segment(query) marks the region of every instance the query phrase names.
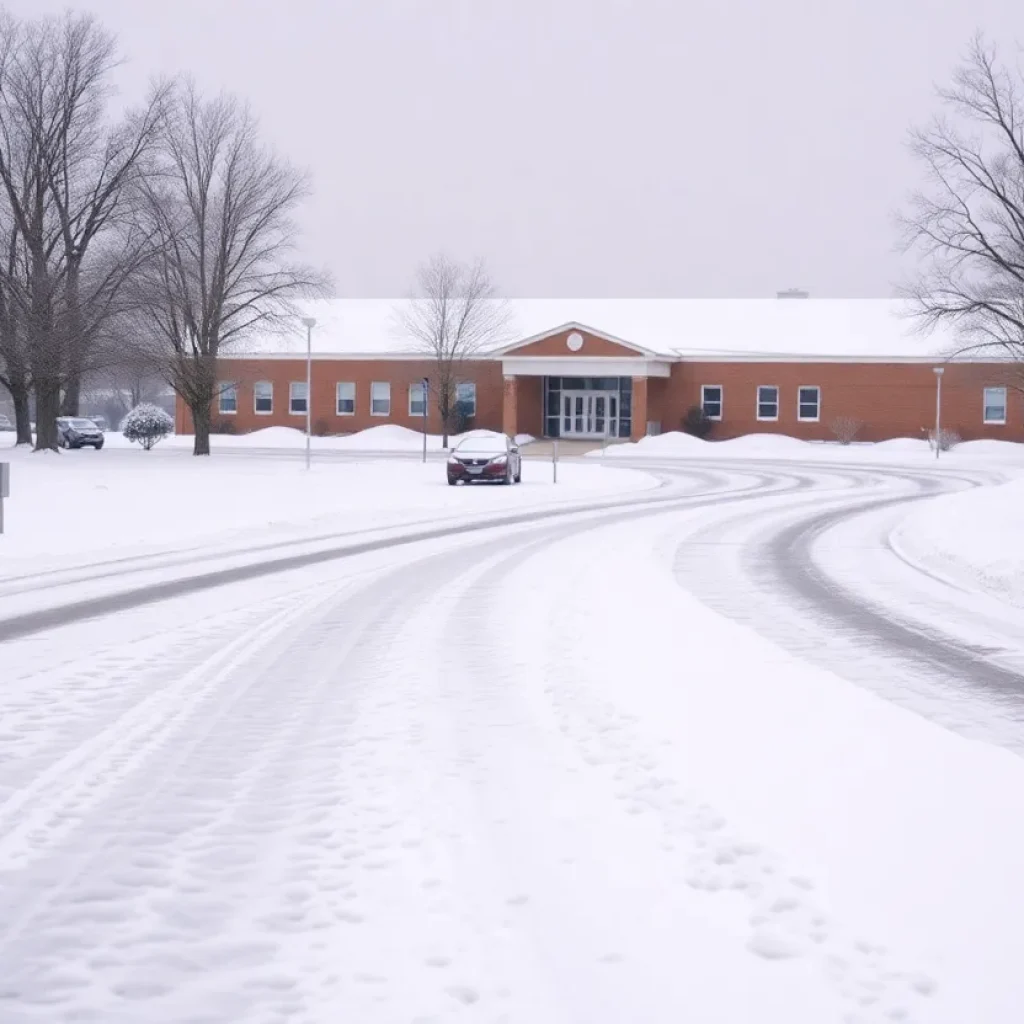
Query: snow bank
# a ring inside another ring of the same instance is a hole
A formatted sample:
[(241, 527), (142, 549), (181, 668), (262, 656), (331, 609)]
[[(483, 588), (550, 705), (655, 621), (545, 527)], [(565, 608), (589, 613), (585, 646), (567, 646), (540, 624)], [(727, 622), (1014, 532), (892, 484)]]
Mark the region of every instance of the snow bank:
[[(947, 577), (961, 585), (986, 592), (1002, 600), (1024, 607), (1024, 543), (1021, 538), (1021, 510), (1024, 506), (1024, 483), (1024, 479), (997, 486), (980, 488), (936, 498), (915, 508), (893, 531), (891, 542), (900, 554), (930, 571)], [(975, 442), (988, 445), (1001, 442)]]
[(1005, 456), (1019, 456), (1024, 446), (1019, 443), (994, 439), (980, 439), (971, 441), (966, 441), (957, 446), (955, 451), (966, 452), (973, 454)]
[[(346, 435), (311, 438), (311, 448), (318, 450), (381, 452), (413, 452), (422, 450), (423, 433), (395, 424), (384, 424)], [(305, 447), (306, 437), (304, 430), (291, 427), (274, 426), (244, 434), (216, 434), (211, 437), (211, 449), (238, 448), (269, 449), (300, 449)], [(161, 446), (192, 449), (193, 435), (175, 435), (163, 441)], [(496, 434), (488, 430), (474, 430), (449, 437), (449, 448), (468, 436)], [(131, 445), (120, 433), (111, 432), (106, 435), (109, 447), (125, 447)], [(432, 434), (427, 437), (428, 451), (444, 451), (442, 436)], [(521, 434), (516, 437), (517, 444), (524, 445), (535, 440), (530, 434)]]
[(752, 434), (713, 443), (717, 447), (723, 447), (733, 452), (778, 454), (785, 453), (790, 453), (798, 449), (801, 454), (806, 454), (809, 449), (813, 447), (809, 442), (786, 435), (769, 433), (763, 434)]
[[(767, 433), (746, 435), (732, 439), (706, 441), (681, 432), (669, 432), (630, 443), (614, 444), (603, 450), (588, 453), (589, 457), (646, 458), (700, 457), (715, 458), (762, 456), (766, 458), (858, 461), (901, 460), (935, 458), (934, 451), (926, 440), (918, 438), (897, 438), (875, 443), (859, 442), (846, 446), (833, 442), (812, 442), (786, 435)], [(1024, 444), (995, 440), (979, 440), (962, 443), (950, 451), (942, 454), (942, 459), (982, 458), (1024, 463)]]
[(930, 454), (934, 457), (934, 452), (927, 440), (916, 438), (896, 438), (874, 443), (869, 443), (862, 446), (868, 450), (891, 452), (905, 452), (917, 454)]

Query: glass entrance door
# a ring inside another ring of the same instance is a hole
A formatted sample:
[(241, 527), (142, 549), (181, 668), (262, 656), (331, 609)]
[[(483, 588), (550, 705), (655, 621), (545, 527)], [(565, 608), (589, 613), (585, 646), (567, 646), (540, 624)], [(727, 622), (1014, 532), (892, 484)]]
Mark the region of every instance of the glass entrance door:
[(562, 436), (578, 438), (602, 438), (618, 436), (618, 394), (613, 392), (575, 391), (562, 392)]

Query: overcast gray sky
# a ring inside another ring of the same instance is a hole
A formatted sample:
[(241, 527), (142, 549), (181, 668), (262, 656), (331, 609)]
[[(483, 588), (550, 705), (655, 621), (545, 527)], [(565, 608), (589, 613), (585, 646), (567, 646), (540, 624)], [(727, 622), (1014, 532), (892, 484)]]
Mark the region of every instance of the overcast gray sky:
[(888, 296), (901, 271), (891, 220), (918, 173), (906, 150), (906, 129), (934, 112), (934, 84), (946, 80), (977, 27), (1010, 53), (1024, 36), (1024, 14), (1015, 0), (684, 0), (70, 0), (8, 0), (8, 7), (21, 15), (71, 7), (92, 11), (117, 33), (129, 62), (120, 77), (125, 96), (140, 95), (150, 75), (189, 70), (206, 88), (230, 90), (250, 99), (270, 140), (291, 160), (312, 170), (316, 192), (303, 216), (303, 247), (311, 259), (331, 266), (342, 296), (375, 297), (406, 293), (418, 262), (438, 249), (463, 258), (484, 256), (503, 292), (520, 296), (755, 297), (797, 284), (822, 297)]

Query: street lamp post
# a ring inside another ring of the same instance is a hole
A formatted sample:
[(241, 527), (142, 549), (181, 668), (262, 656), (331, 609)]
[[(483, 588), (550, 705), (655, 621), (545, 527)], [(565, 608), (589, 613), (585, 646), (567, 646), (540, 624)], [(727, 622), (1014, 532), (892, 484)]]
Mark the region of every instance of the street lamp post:
[(311, 466), (311, 401), (312, 397), (311, 378), (311, 344), (312, 330), (316, 323), (315, 317), (303, 317), (301, 322), (307, 327), (306, 381), (307, 390), (306, 399), (306, 431), (305, 454), (305, 466), (308, 471)]
[(934, 367), (933, 369), (936, 376), (936, 405), (935, 446), (936, 458), (939, 459), (941, 448), (941, 413), (942, 383), (944, 367)]

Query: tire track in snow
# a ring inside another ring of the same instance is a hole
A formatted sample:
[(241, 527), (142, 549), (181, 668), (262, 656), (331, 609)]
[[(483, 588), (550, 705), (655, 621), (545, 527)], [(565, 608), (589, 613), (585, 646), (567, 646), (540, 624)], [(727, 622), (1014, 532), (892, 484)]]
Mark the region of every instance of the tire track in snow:
[[(0, 618), (0, 643), (49, 631), (59, 627), (235, 583), (250, 581), (387, 549), (504, 528), (622, 509), (660, 507), (687, 500), (702, 500), (704, 496), (695, 496), (686, 491), (673, 493), (672, 478), (663, 478), (657, 490), (669, 490), (667, 494), (575, 504), (570, 507), (547, 507), (492, 517), (469, 520), (413, 531), (392, 533), (387, 537), (308, 550), (253, 562), (248, 562), (156, 582), (142, 583), (129, 589), (37, 608), (28, 613)], [(229, 555), (228, 560), (245, 555), (244, 551)]]
[[(229, 723), (253, 718), (243, 707), (255, 701), (258, 681), (238, 677), (252, 671), (252, 657), (237, 665), (235, 675), (224, 680), (225, 693), (210, 719), (195, 727), (199, 733), (180, 751), (165, 743), (169, 758), (158, 764), (152, 777), (141, 778), (142, 762), (134, 759), (135, 779), (130, 775), (93, 808), (93, 819), (105, 823), (90, 838), (42, 864), (34, 886), (20, 887), (20, 898), (8, 905), (4, 915), (6, 950), (3, 974), (7, 982), (7, 1005), (34, 1006), (33, 1019), (55, 1020), (55, 1013), (76, 1014), (75, 1000), (96, 988), (96, 980), (73, 975), (82, 969), (82, 951), (67, 937), (77, 929), (90, 927), (91, 970), (108, 978), (115, 995), (129, 1002), (123, 1019), (134, 1023), (144, 1005), (146, 1019), (181, 1021), (185, 1015), (160, 1012), (160, 999), (171, 998), (167, 985), (150, 975), (154, 963), (168, 968), (175, 955), (164, 948), (169, 934), (179, 941), (182, 929), (210, 927), (211, 911), (203, 908), (211, 899), (221, 915), (229, 909), (223, 900), (205, 894), (221, 891), (230, 876), (232, 853), (218, 887), (207, 883), (196, 893), (196, 873), (208, 856), (218, 860), (216, 850), (197, 845), (173, 860), (180, 906), (149, 908), (164, 924), (154, 928), (138, 901), (138, 890), (167, 888), (168, 854), (165, 849), (181, 826), (173, 820), (177, 780), (181, 777), (186, 793), (209, 789), (211, 794), (194, 798), (202, 807), (223, 798), (228, 807), (258, 807), (266, 796), (266, 787), (257, 780), (275, 777), (270, 767), (304, 746), (301, 731), (287, 725), (288, 739), (271, 730), (279, 716), (276, 705), (254, 704), (265, 724), (250, 735), (272, 739), (275, 753), (262, 758), (238, 750), (236, 737), (226, 731)], [(283, 1017), (299, 1010), (301, 986), (281, 965), (290, 961), (265, 941), (249, 941), (261, 923), (280, 933), (291, 919), (301, 932), (301, 913), (287, 906), (271, 912), (242, 931), (248, 941), (234, 943), (226, 938), (209, 949), (207, 966), (244, 972), (256, 961), (267, 985), (248, 986), (228, 1009), (217, 1010), (209, 1019), (235, 1019), (244, 1006), (277, 1007)], [(383, 608), (381, 620), (370, 621), (352, 634), (363, 644), (368, 666), (380, 657), (381, 621), (391, 622), (396, 641), (404, 631), (401, 610), (435, 590), (443, 568), (461, 555), (444, 552), (423, 569), (415, 569), (416, 587), (402, 586), (403, 601), (395, 602), (396, 584), (411, 571), (400, 565), (373, 585), (378, 597), (369, 601), (366, 589), (343, 606), (351, 610)], [(205, 838), (231, 824), (223, 812), (201, 826), (195, 814), (188, 829)], [(354, 795), (340, 791), (332, 781), (321, 779), (327, 807), (349, 804)], [(249, 767), (241, 793), (224, 782), (237, 755)], [(227, 759), (217, 768), (207, 767), (199, 777), (188, 773), (204, 749)], [(315, 701), (306, 701), (309, 719), (319, 723), (339, 720)], [(350, 929), (355, 921), (352, 911), (340, 908), (333, 926)], [(316, 822), (310, 826), (309, 840), (316, 853), (326, 827)], [(40, 796), (57, 788), (55, 773), (36, 786)], [(186, 984), (197, 964), (178, 963), (181, 984)], [(269, 822), (273, 828), (285, 828), (294, 823), (286, 813)], [(306, 680), (306, 664), (300, 657), (295, 665), (297, 682)], [(321, 865), (327, 876), (318, 891), (329, 894), (333, 872)], [(457, 989), (457, 994), (444, 993), (447, 1003), (469, 996), (466, 989)], [(307, 645), (309, 629), (302, 631), (290, 649)], [(143, 962), (131, 965), (126, 951), (138, 948)], [(374, 783), (365, 765), (358, 770), (368, 787)], [(303, 963), (316, 958), (316, 949), (304, 949)], [(292, 854), (278, 855), (277, 874)], [(146, 926), (134, 936), (126, 921)], [(104, 1020), (120, 1019), (120, 1011), (111, 1011)], [(128, 781), (134, 782), (134, 800), (126, 791)], [(15, 987), (31, 978), (30, 991)], [(388, 682), (370, 672), (367, 677), (381, 684)], [(286, 898), (301, 895), (289, 886)], [(328, 631), (321, 640), (336, 638), (335, 631)], [(139, 848), (132, 850), (131, 838), (139, 839)], [(163, 811), (159, 819), (152, 818), (157, 806)], [(337, 747), (339, 736), (325, 737)], [(304, 786), (296, 785), (291, 792), (301, 794)], [(345, 890), (335, 900), (343, 900), (351, 891)], [(485, 540), (476, 545), (483, 550), (490, 544)], [(54, 839), (60, 847), (66, 836)], [(340, 855), (356, 851), (340, 849)]]
[[(903, 595), (881, 593), (869, 600), (823, 568), (814, 552), (816, 544), (843, 525), (869, 513), (922, 501), (954, 487), (982, 485), (985, 475), (871, 467), (878, 478), (879, 494), (868, 491), (856, 502), (828, 502), (762, 516), (740, 509), (728, 510), (722, 518), (676, 546), (674, 561), (679, 584), (704, 604), (744, 624), (808, 661), (826, 668), (952, 730), (1000, 744), (1018, 752), (1024, 750), (1019, 719), (1007, 715), (1006, 696), (1021, 692), (1021, 674), (988, 658), (990, 651), (968, 649), (944, 633), (938, 620), (929, 628), (908, 620)], [(727, 537), (736, 545), (736, 557), (726, 569), (722, 552), (715, 548)], [(750, 581), (745, 589), (734, 585), (733, 576)], [(955, 605), (950, 604), (950, 615), (956, 618)]]
[[(243, 840), (266, 841), (266, 799), (276, 788), (260, 789), (270, 767), (303, 750), (303, 728), (322, 710), (301, 691), (282, 710), (282, 694), (269, 676), (291, 662), (300, 667), (317, 652), (336, 644), (338, 622), (313, 611), (327, 603), (350, 625), (373, 627), (363, 611), (363, 592), (342, 599), (335, 593), (290, 610), (272, 636), (266, 632), (261, 649), (279, 649), (271, 669), (255, 667), (250, 656), (237, 662), (219, 706), (182, 750), (173, 750), (150, 779), (137, 779), (134, 804), (96, 809), (95, 816), (116, 819), (110, 828), (97, 831), (83, 851), (72, 851), (73, 869), (63, 860), (51, 866), (60, 874), (39, 886), (38, 898), (20, 907), (20, 921), (14, 923), (8, 908), (0, 938), (8, 952), (1, 974), (9, 985), (30, 982), (26, 991), (7, 990), (7, 999), (39, 1005), (44, 1020), (54, 1020), (55, 1007), (90, 987), (82, 979), (75, 985), (61, 975), (67, 959), (81, 963), (81, 951), (60, 941), (81, 925), (91, 923), (90, 949), (100, 952), (92, 966), (113, 978), (111, 986), (128, 1005), (114, 1005), (103, 1019), (135, 1024), (141, 1011), (147, 1020), (185, 1021), (177, 1011), (153, 1016), (139, 1008), (168, 994), (166, 984), (139, 980), (128, 953), (137, 948), (150, 960), (176, 970), (187, 980), (204, 967), (234, 969), (268, 963), (270, 943), (253, 939), (260, 929), (242, 928), (239, 936), (219, 934), (228, 906), (219, 900), (217, 885), (196, 886), (205, 867), (223, 882), (239, 864), (237, 848), (220, 857), (216, 840), (225, 825), (224, 812), (239, 814), (247, 800), (259, 820)], [(234, 1000), (233, 1005), (285, 1001), (292, 984), (271, 982)], [(213, 930), (207, 962), (180, 963), (181, 931), (194, 931), (190, 942), (202, 944)], [(279, 802), (272, 810), (272, 827), (286, 822), (291, 810)], [(199, 845), (167, 850), (168, 843), (183, 833)], [(159, 905), (148, 909), (143, 904), (162, 890), (171, 890)], [(329, 671), (315, 675), (321, 689), (334, 679)], [(82, 1010), (73, 1005), (60, 1008), (69, 1021)], [(244, 1019), (227, 1010), (208, 1019)], [(286, 638), (281, 652), (281, 636), (300, 623), (304, 627)], [(240, 897), (235, 905), (244, 915), (249, 903)], [(244, 773), (246, 783), (238, 788), (233, 773)], [(238, 723), (247, 742), (239, 750)], [(134, 925), (138, 934), (116, 936)], [(9, 956), (15, 939), (18, 959)]]

